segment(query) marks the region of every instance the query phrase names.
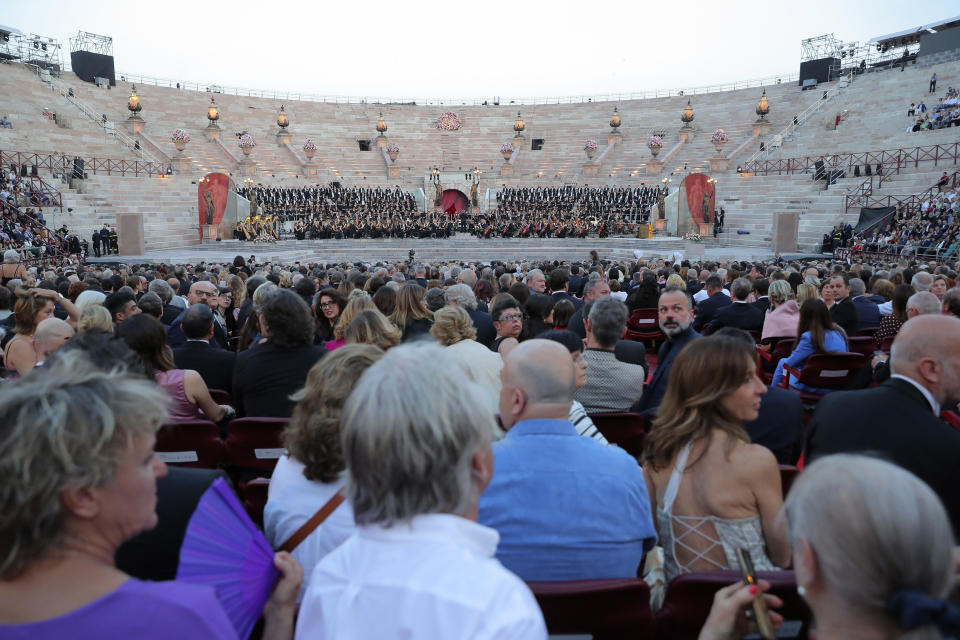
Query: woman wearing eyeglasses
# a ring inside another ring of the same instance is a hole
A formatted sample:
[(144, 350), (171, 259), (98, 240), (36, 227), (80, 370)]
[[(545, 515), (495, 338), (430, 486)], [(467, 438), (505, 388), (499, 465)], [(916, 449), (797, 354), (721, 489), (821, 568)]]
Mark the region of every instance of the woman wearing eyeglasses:
[(518, 339), (523, 328), (523, 313), (519, 304), (514, 298), (510, 297), (498, 302), (494, 305), (491, 314), (493, 325), (497, 332), (497, 338), (490, 344), (490, 349), (497, 352), (504, 358), (518, 343)]
[(337, 290), (330, 287), (321, 291), (315, 304), (314, 313), (316, 327), (314, 344), (321, 344), (334, 338), (333, 332), (341, 313), (346, 305), (346, 298)]

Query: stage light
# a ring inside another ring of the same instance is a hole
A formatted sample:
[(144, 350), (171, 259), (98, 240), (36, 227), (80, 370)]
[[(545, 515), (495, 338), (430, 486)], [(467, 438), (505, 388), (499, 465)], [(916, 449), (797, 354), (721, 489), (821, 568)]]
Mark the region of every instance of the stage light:
[(207, 117), (210, 122), (210, 126), (216, 126), (216, 122), (219, 118), (219, 110), (215, 102), (214, 98), (211, 98), (211, 101), (207, 111)]
[(377, 120), (376, 129), (379, 133), (379, 137), (384, 137), (384, 133), (387, 131), (388, 127), (383, 118), (382, 112), (380, 112), (378, 122)]
[(518, 111), (516, 120), (513, 126), (513, 128), (516, 133), (517, 137), (519, 137), (521, 133), (525, 128), (525, 124), (523, 120), (519, 111)]
[(142, 107), (139, 96), (137, 95), (135, 85), (132, 86), (131, 94), (128, 100), (127, 108), (131, 112), (131, 116), (137, 115), (139, 111), (141, 111)]
[(277, 120), (277, 125), (282, 129), (280, 130), (285, 130), (289, 125), (289, 120), (285, 113), (283, 104), (281, 105), (279, 113)]
[(692, 108), (690, 100), (689, 99), (687, 105), (684, 109), (681, 115), (681, 121), (684, 123), (682, 128), (687, 129), (691, 128), (690, 124), (694, 119), (694, 111)]
[(618, 127), (622, 125), (621, 119), (618, 113), (618, 108), (615, 106), (613, 114), (609, 122), (613, 132), (616, 132)]
[(758, 103), (755, 111), (758, 116), (760, 121), (764, 121), (765, 116), (769, 113), (770, 108), (769, 103), (764, 90), (760, 99)]

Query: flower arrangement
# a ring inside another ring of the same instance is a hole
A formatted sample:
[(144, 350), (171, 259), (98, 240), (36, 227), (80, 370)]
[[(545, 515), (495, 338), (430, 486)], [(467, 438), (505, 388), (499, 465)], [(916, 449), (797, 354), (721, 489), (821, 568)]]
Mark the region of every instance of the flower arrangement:
[(587, 151), (595, 151), (599, 148), (597, 142), (593, 139), (589, 139), (585, 141), (584, 150)]
[(254, 139), (249, 133), (244, 133), (239, 139), (238, 144), (240, 148), (252, 148), (256, 146)]
[(399, 153), (400, 149), (399, 145), (395, 142), (389, 142), (386, 146), (386, 151), (389, 153)]
[(727, 142), (727, 135), (723, 129), (718, 129), (713, 132), (711, 138), (711, 142), (718, 143), (723, 143)]
[(303, 151), (316, 151), (317, 147), (312, 139), (309, 138), (304, 141), (303, 147)]
[(459, 116), (452, 112), (444, 112), (435, 123), (436, 128), (439, 129), (449, 131), (454, 131), (460, 129), (462, 125), (462, 121)]
[(515, 148), (512, 142), (507, 141), (500, 145), (500, 153), (512, 153)]
[(698, 243), (702, 242), (702, 237), (698, 233), (694, 232), (688, 232), (681, 237), (685, 241)]
[(660, 148), (663, 146), (662, 141), (662, 137), (658, 135), (653, 135), (648, 139), (647, 144), (648, 148)]
[(179, 142), (188, 143), (191, 139), (189, 135), (185, 130), (177, 128), (173, 132), (171, 139), (174, 142)]

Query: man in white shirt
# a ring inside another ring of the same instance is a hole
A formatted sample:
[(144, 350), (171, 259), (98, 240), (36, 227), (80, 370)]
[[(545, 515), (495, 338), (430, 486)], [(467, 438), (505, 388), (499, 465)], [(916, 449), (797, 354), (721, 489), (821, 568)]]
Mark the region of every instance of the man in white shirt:
[(364, 640), (371, 638), (435, 639), (546, 638), (546, 628), (539, 608), (528, 587), (493, 558), (500, 538), (496, 530), (477, 524), (478, 501), (493, 475), (492, 442), (498, 430), (479, 386), (465, 380), (451, 355), (437, 345), (413, 344), (395, 347), (363, 374), (345, 405), (341, 418), (341, 437), (348, 474), (348, 491), (358, 531), (316, 565), (302, 603), (296, 629), (296, 639)]

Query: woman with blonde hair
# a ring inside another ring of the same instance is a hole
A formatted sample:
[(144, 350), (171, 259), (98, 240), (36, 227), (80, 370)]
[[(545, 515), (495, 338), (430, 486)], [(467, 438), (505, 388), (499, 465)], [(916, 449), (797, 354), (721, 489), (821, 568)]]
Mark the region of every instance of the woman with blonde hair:
[(364, 309), (355, 316), (346, 327), (345, 334), (346, 344), (371, 344), (385, 351), (401, 342), (401, 331), (390, 322), (388, 318), (376, 309)]
[(644, 474), (665, 558), (664, 565), (667, 581), (682, 573), (737, 568), (735, 549), (740, 546), (749, 552), (757, 570), (772, 570), (790, 565), (790, 550), (782, 523), (777, 521), (782, 504), (781, 483), (777, 461), (770, 449), (752, 444), (743, 424), (756, 418), (766, 388), (757, 375), (757, 355), (749, 340), (721, 335), (694, 340), (677, 357), (672, 366), (666, 393), (647, 437), (642, 458)]
[(22, 289), (16, 291), (17, 300), (14, 307), (15, 329), (16, 334), (7, 344), (3, 354), (3, 361), (5, 369), (23, 376), (30, 372), (37, 363), (37, 355), (34, 348), (33, 336), (37, 326), (43, 320), (54, 316), (55, 303), (59, 303), (69, 315), (70, 321), (74, 327), (79, 317), (77, 309), (71, 302), (55, 291), (40, 288)]
[(113, 333), (114, 329), (112, 319), (109, 312), (105, 307), (98, 305), (88, 305), (83, 311), (80, 316), (77, 329), (77, 333), (84, 333), (90, 331), (100, 331)]
[(471, 380), (483, 386), (490, 394), (491, 411), (497, 412), (501, 386), (501, 372), (503, 364), (501, 356), (476, 340), (477, 334), (474, 324), (469, 315), (463, 308), (451, 306), (442, 308), (434, 313), (434, 324), (430, 331), (431, 335), (454, 356), (459, 366)]
[[(385, 354), (381, 349), (369, 344), (350, 344), (323, 358), (310, 369), (303, 388), (290, 398), (298, 402), (283, 435), (283, 441), (288, 453), (279, 459), (271, 478), (264, 515), (264, 531), (272, 546), (279, 547), (345, 486), (345, 466), (340, 437), (340, 418), (342, 407), (361, 375)], [(355, 532), (352, 505), (347, 501), (338, 507), (293, 550), (292, 554), (307, 573), (311, 573), (316, 563)]]
[(390, 319), (401, 331), (403, 335), (403, 342), (428, 334), (432, 325), (433, 314), (426, 306), (425, 301), (426, 289), (413, 282), (408, 282), (401, 287), (398, 293), (395, 310)]
[(800, 307), (806, 300), (813, 299), (819, 299), (819, 292), (817, 286), (809, 282), (805, 282), (797, 286), (796, 302)]
[(333, 351), (343, 346), (347, 343), (346, 336), (346, 329), (352, 321), (361, 311), (368, 310), (376, 310), (376, 306), (368, 295), (361, 291), (359, 295), (351, 296), (339, 317), (333, 332), (333, 339), (324, 344), (324, 348), (329, 351)]
[(768, 295), (771, 307), (767, 310), (761, 334), (761, 340), (768, 345), (781, 338), (792, 338), (796, 336), (800, 312), (799, 304), (793, 298), (793, 292), (787, 280), (776, 280), (769, 284)]

